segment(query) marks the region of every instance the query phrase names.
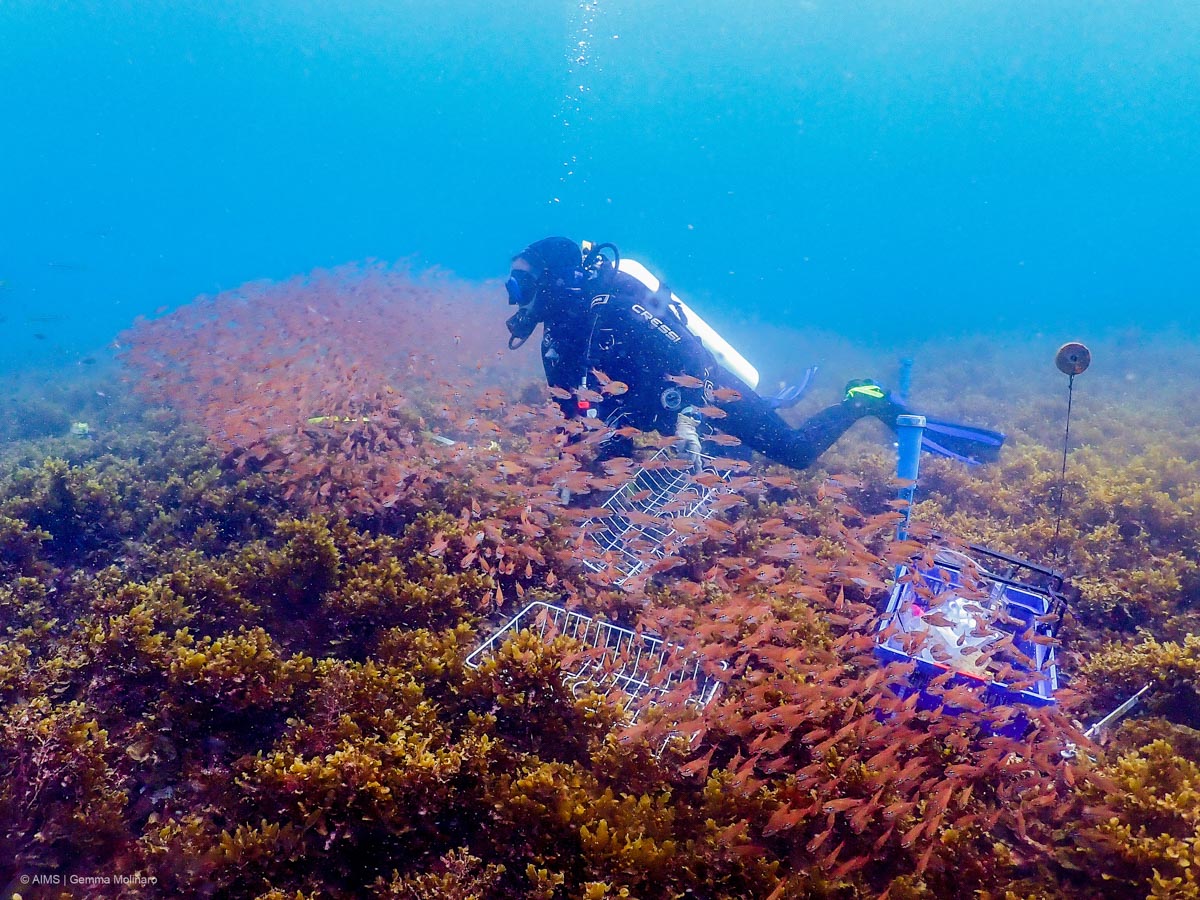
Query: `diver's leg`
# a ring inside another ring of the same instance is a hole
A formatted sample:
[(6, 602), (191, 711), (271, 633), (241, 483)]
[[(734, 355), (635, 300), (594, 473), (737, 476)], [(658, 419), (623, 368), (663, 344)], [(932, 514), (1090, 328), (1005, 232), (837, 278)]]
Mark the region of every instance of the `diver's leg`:
[(728, 415), (716, 423), (721, 430), (742, 440), (747, 445), (777, 462), (799, 469), (807, 468), (857, 421), (870, 413), (849, 403), (840, 403), (816, 413), (796, 428), (792, 428), (757, 394), (747, 394), (741, 400), (722, 406)]

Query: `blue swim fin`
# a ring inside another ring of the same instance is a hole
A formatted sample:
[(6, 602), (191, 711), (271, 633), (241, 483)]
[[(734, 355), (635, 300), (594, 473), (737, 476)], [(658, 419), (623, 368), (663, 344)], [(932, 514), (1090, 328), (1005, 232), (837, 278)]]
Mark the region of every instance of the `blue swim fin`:
[[(931, 454), (956, 460), (968, 465), (977, 465), (997, 461), (1006, 436), (1000, 432), (989, 429), (926, 416), (926, 425), (922, 438), (922, 450)], [(892, 406), (901, 414), (911, 414), (910, 410), (897, 403)]]
[(806, 393), (811, 386), (819, 367), (814, 365), (807, 368), (799, 381), (794, 384), (786, 385), (772, 397), (764, 398), (769, 406), (773, 409), (787, 409), (795, 406)]

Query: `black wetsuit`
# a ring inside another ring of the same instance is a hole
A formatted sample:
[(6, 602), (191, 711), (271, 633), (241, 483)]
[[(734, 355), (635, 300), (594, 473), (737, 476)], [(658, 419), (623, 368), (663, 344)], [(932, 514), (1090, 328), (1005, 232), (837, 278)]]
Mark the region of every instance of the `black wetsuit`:
[[(575, 397), (558, 401), (567, 417), (594, 416), (614, 428), (629, 426), (674, 435), (680, 410), (701, 418), (706, 427), (738, 437), (746, 446), (790, 467), (805, 469), (865, 413), (849, 404), (837, 404), (818, 413), (792, 429), (762, 397), (735, 375), (724, 369), (688, 328), (681, 309), (670, 301), (670, 289), (664, 285), (654, 293), (636, 278), (605, 264), (592, 272), (580, 292), (552, 299), (545, 312), (541, 352), (548, 384), (570, 391), (583, 387), (599, 392), (603, 386), (594, 371), (629, 386), (625, 394), (604, 394), (602, 401), (581, 402)], [(741, 393), (741, 399), (717, 404), (712, 392), (729, 387)], [(723, 418), (703, 417), (694, 410), (716, 405), (727, 414)], [(680, 385), (667, 376), (689, 376), (702, 382), (699, 387)], [(615, 441), (605, 455), (627, 454), (628, 441)]]

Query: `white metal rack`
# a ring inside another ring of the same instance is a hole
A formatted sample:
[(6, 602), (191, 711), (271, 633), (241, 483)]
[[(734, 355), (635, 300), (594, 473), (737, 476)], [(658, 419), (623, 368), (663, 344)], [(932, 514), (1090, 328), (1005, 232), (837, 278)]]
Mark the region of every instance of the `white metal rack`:
[[(589, 539), (596, 543), (619, 577), (614, 581), (618, 585), (637, 575), (670, 553), (682, 539), (671, 525), (671, 520), (680, 517), (710, 518), (713, 514), (712, 499), (727, 489), (724, 485), (731, 473), (730, 469), (718, 468), (713, 457), (700, 456), (701, 472), (717, 475), (722, 481), (709, 487), (694, 479), (694, 469), (675, 466), (679, 458), (666, 448), (655, 453), (628, 481), (601, 505), (610, 514), (585, 520), (583, 528)], [(585, 564), (594, 571), (605, 571), (606, 565), (593, 560), (585, 560)], [(655, 522), (636, 521), (644, 516), (654, 516)]]
[(700, 659), (694, 655), (684, 658), (682, 646), (668, 643), (658, 636), (618, 626), (563, 607), (537, 601), (528, 604), (466, 658), (467, 667), (477, 668), (510, 638), (527, 629), (546, 643), (561, 635), (570, 638), (581, 644), (581, 652), (572, 658), (573, 668), (566, 673), (568, 686), (576, 693), (590, 684), (608, 695), (621, 694), (627, 718), (632, 722), (657, 699), (685, 685), (691, 685), (691, 694), (687, 703), (703, 709), (720, 690), (720, 681), (705, 673)]
[[(566, 673), (568, 686), (576, 693), (585, 685), (595, 686), (610, 696), (620, 695), (628, 718), (633, 722), (645, 708), (672, 691), (690, 685), (688, 704), (701, 708), (712, 702), (722, 683), (705, 672), (701, 660), (659, 636), (618, 626), (561, 606), (532, 601), (486, 639), (465, 661), (468, 667), (477, 668), (507, 640), (527, 629), (546, 642), (563, 635), (580, 643), (580, 653), (572, 657), (573, 668)], [(683, 539), (672, 526), (672, 520), (681, 517), (708, 519), (714, 512), (710, 501), (725, 490), (732, 469), (719, 467), (713, 457), (700, 456), (698, 473), (694, 466), (680, 467), (675, 454), (663, 448), (646, 461), (622, 487), (600, 505), (609, 513), (583, 522), (586, 537), (600, 546), (604, 561), (584, 560), (593, 571), (616, 570), (618, 586), (668, 555)], [(693, 474), (714, 474), (719, 478), (710, 487), (693, 478)]]

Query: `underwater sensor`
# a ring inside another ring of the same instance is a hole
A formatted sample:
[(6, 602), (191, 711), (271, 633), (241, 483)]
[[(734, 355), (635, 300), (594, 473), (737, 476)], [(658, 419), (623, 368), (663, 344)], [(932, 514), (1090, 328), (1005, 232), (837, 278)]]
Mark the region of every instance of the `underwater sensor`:
[(1065, 374), (1073, 377), (1086, 371), (1090, 365), (1091, 357), (1089, 349), (1083, 344), (1076, 342), (1068, 342), (1060, 347), (1056, 354), (1055, 361), (1057, 368)]

